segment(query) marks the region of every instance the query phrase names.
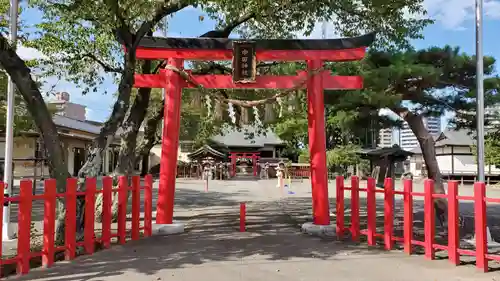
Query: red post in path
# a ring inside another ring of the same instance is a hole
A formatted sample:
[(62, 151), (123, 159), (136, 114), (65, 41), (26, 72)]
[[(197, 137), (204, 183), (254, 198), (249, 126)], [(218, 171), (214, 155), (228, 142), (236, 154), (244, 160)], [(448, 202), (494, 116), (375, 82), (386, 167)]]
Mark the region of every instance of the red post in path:
[[(324, 99), (322, 82), (322, 78), (321, 74), (316, 74), (309, 77), (307, 84), (308, 123), (309, 144), (310, 154), (310, 166), (313, 203), (313, 223), (317, 225), (329, 225), (330, 221), (328, 192), (328, 186), (326, 160), (325, 118), (324, 109)], [(324, 63), (320, 60), (307, 61), (308, 72), (317, 71)]]
[(251, 159), (252, 157), (252, 168), (253, 176), (256, 176), (257, 174), (256, 168), (257, 168), (256, 162), (257, 158), (255, 154), (252, 154)]
[(242, 202), (241, 204), (240, 202), (240, 232), (245, 232), (246, 230), (246, 203)]
[[(164, 122), (162, 138), (162, 150), (160, 164), (160, 178), (159, 185), (156, 221), (159, 224), (171, 224), (173, 219), (174, 203), (175, 187), (179, 137), (180, 119), (181, 97), (183, 85), (183, 80), (178, 74), (171, 70), (161, 70), (166, 80), (165, 91), (164, 118)], [(183, 66), (183, 59), (169, 59), (168, 62), (171, 66), (181, 69)]]
[(236, 166), (237, 154), (231, 154), (231, 173), (230, 173), (232, 178), (233, 177), (236, 175)]

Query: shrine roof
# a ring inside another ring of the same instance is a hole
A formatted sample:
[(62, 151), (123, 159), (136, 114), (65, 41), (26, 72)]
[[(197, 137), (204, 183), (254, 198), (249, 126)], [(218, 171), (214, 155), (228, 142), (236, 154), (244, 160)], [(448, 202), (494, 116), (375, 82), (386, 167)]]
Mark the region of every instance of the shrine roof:
[(207, 157), (208, 156), (212, 156), (216, 158), (223, 159), (225, 159), (227, 156), (225, 152), (216, 150), (209, 145), (205, 145), (193, 152), (187, 155), (190, 159)]
[(446, 146), (470, 146), (474, 145), (474, 137), (470, 131), (464, 129), (458, 130), (449, 129), (442, 132), (435, 140), (435, 147)]
[[(370, 46), (375, 39), (375, 33), (369, 33), (358, 37), (329, 39), (256, 39), (247, 41), (255, 42), (256, 50), (335, 50), (350, 49)], [(242, 39), (214, 38), (195, 38), (153, 37), (144, 37), (139, 44), (139, 48), (158, 49), (196, 49), (219, 50), (227, 50), (233, 48), (233, 42), (246, 41)]]
[(264, 136), (264, 133), (259, 134), (256, 129), (251, 126), (245, 126), (240, 131), (234, 130), (227, 128), (223, 131), (223, 135), (219, 135), (212, 137), (212, 141), (213, 140), (222, 144), (228, 147), (263, 147), (266, 145), (276, 146), (277, 145), (282, 145), (285, 143), (275, 134), (270, 130), (266, 131)]

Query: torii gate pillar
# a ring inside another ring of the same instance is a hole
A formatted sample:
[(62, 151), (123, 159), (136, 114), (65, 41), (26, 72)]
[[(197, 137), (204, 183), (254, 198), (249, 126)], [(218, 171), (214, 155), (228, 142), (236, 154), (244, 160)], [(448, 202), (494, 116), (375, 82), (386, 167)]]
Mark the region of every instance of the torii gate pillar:
[[(157, 225), (173, 224), (174, 201), (176, 177), (177, 164), (179, 140), (180, 121), (181, 99), (182, 90), (184, 82), (180, 75), (171, 70), (162, 70), (161, 72), (165, 78), (166, 82), (165, 88), (164, 121), (162, 135), (159, 187), (158, 194), (156, 221)], [(181, 69), (183, 68), (183, 59), (169, 59), (168, 63), (174, 67)]]
[[(325, 122), (323, 84), (321, 75), (316, 74), (309, 77), (307, 84), (308, 127), (310, 158), (310, 165), (312, 192), (313, 222), (316, 225), (330, 225), (328, 186), (326, 154), (326, 145)], [(309, 71), (314, 71), (322, 67), (323, 62), (319, 60), (307, 61), (307, 66)]]

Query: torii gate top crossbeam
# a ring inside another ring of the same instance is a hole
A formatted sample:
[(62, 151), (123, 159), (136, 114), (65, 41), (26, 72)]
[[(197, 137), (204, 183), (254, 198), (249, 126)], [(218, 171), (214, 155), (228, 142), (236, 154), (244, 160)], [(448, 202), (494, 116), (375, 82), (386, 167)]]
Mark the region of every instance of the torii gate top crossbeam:
[[(328, 39), (272, 39), (250, 40), (255, 43), (257, 60), (262, 61), (297, 61), (312, 60), (335, 61), (348, 61), (359, 60), (364, 57), (366, 48), (375, 40), (375, 33), (371, 33), (362, 36), (350, 38)], [(136, 55), (138, 59), (161, 59), (176, 58), (188, 60), (231, 60), (233, 56), (232, 48), (235, 41), (242, 41), (237, 39), (215, 38), (175, 38), (145, 37), (141, 41), (136, 51)]]

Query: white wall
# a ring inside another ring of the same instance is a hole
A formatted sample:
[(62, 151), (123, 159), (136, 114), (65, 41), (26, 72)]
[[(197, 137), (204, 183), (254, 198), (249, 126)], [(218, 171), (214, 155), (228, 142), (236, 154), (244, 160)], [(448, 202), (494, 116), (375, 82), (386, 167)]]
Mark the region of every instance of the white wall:
[[(441, 173), (446, 174), (453, 174), (457, 175), (464, 174), (473, 174), (477, 173), (477, 166), (475, 158), (471, 151), (471, 148), (467, 147), (458, 147), (457, 146), (453, 147), (453, 154), (459, 153), (463, 155), (440, 155), (438, 154), (451, 153), (452, 151), (451, 147), (440, 147), (436, 148), (436, 156)], [(423, 163), (423, 159), (421, 155), (415, 155), (410, 158), (410, 171), (416, 176), (421, 176), (421, 169), (417, 169), (419, 165), (418, 163)], [(485, 174), (500, 175), (500, 170), (494, 166), (485, 165)]]
[[(151, 149), (149, 159), (149, 167), (152, 167), (159, 164), (161, 159), (161, 155), (162, 149), (160, 144), (156, 145)], [(191, 152), (181, 152), (181, 148), (179, 146), (177, 151), (178, 155), (177, 159), (184, 162), (189, 162), (189, 158), (186, 156)]]

